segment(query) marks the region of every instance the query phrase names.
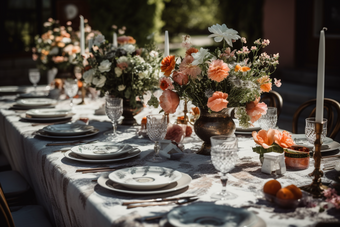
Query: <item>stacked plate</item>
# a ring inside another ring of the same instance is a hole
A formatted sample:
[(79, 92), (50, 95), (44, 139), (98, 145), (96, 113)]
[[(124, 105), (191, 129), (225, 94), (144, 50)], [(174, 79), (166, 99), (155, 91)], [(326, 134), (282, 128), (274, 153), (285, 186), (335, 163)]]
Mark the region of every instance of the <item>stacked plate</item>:
[(76, 161), (94, 163), (108, 162), (119, 161), (127, 159), (138, 156), (141, 152), (140, 150), (132, 147), (132, 146), (125, 144), (119, 144), (111, 142), (101, 142), (93, 144), (87, 144), (76, 146), (64, 154), (65, 157)]
[(248, 128), (243, 128), (239, 126), (239, 124), (238, 120), (234, 119), (235, 125), (236, 125), (236, 129), (235, 134), (242, 134), (251, 135), (253, 131), (257, 131), (261, 130), (261, 128), (257, 122), (254, 123), (254, 125)]
[(231, 226), (236, 227), (265, 227), (266, 225), (264, 221), (252, 212), (244, 209), (238, 208), (234, 208), (229, 206), (223, 205), (217, 205), (213, 203), (204, 202), (200, 203), (196, 203), (185, 206), (179, 206), (171, 210), (160, 222), (160, 226), (164, 227), (168, 226), (175, 227), (185, 226), (190, 227), (214, 227), (212, 226), (229, 227)]
[(38, 135), (42, 137), (60, 139), (73, 139), (86, 137), (95, 135), (100, 131), (92, 126), (79, 124), (54, 124), (56, 125), (51, 125), (47, 126), (40, 130), (36, 132), (36, 135)]
[(57, 100), (46, 98), (28, 98), (24, 99), (21, 99), (17, 100), (15, 104), (12, 107), (12, 109), (27, 109), (46, 108), (53, 108), (57, 104)]
[[(321, 152), (326, 152), (333, 151), (339, 149), (340, 149), (340, 143), (339, 143), (335, 141), (331, 138), (327, 137), (325, 137), (321, 147)], [(298, 145), (304, 146), (310, 148), (308, 149), (314, 150), (314, 145), (308, 142), (307, 138), (306, 138), (305, 134), (292, 134), (292, 138), (293, 138), (295, 143)]]
[(105, 174), (101, 176), (98, 180), (98, 184), (107, 189), (118, 192), (133, 194), (155, 194), (171, 192), (179, 190), (184, 188), (188, 186), (192, 179), (189, 175), (180, 172), (169, 168), (156, 166), (143, 166), (139, 167), (134, 167), (122, 169), (117, 170), (109, 174)]
[(65, 109), (56, 109), (52, 108), (46, 109), (41, 108), (43, 109), (33, 109), (29, 110), (24, 114), (21, 115), (21, 118), (25, 120), (37, 122), (41, 121), (44, 122), (53, 121), (70, 120), (74, 114), (69, 111), (71, 110)]
[(24, 93), (25, 92), (25, 88), (17, 86), (1, 86), (0, 89), (0, 95), (13, 95), (21, 93)]

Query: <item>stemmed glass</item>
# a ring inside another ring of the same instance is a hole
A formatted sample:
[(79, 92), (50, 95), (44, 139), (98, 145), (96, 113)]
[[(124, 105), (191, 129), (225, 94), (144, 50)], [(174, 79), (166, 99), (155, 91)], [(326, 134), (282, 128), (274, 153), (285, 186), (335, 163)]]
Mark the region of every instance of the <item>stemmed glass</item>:
[(211, 143), (212, 144), (211, 149), (211, 159), (214, 166), (219, 172), (220, 177), (222, 185), (222, 191), (211, 195), (211, 199), (222, 200), (227, 200), (236, 198), (237, 196), (235, 193), (227, 192), (226, 187), (228, 179), (227, 174), (230, 171), (235, 167), (235, 164), (238, 159), (237, 151), (238, 147), (237, 142), (237, 138), (234, 136), (226, 136), (222, 135), (220, 136), (214, 136), (210, 137)]
[(151, 140), (155, 142), (154, 151), (155, 151), (154, 156), (150, 161), (153, 162), (158, 162), (163, 161), (163, 159), (159, 154), (160, 148), (159, 141), (165, 138), (165, 137), (167, 130), (167, 119), (165, 115), (163, 114), (153, 114), (147, 116), (147, 132), (150, 139)]
[(276, 127), (277, 121), (277, 108), (275, 107), (268, 107), (267, 112), (266, 114), (262, 115), (260, 119), (258, 120), (259, 124), (262, 129), (267, 130), (271, 128), (272, 129), (274, 129)]
[(30, 82), (34, 85), (34, 92), (36, 95), (37, 91), (37, 84), (40, 80), (40, 74), (39, 69), (29, 69), (29, 78)]
[(66, 79), (64, 82), (64, 87), (66, 95), (68, 95), (70, 99), (70, 104), (72, 110), (73, 108), (73, 97), (77, 94), (78, 90), (78, 80), (76, 79)]
[(105, 133), (106, 137), (107, 135), (106, 141), (113, 141), (116, 139), (117, 135), (116, 130), (118, 123), (118, 119), (122, 116), (123, 110), (123, 99), (114, 97), (109, 95), (106, 95), (105, 98), (105, 110), (106, 114), (112, 122), (113, 126), (113, 132), (111, 133)]
[[(310, 144), (314, 145), (316, 139), (315, 126), (316, 122), (314, 117), (309, 117), (311, 118), (306, 118), (305, 133), (307, 139)], [(325, 138), (327, 134), (327, 119), (323, 118), (323, 127), (321, 135), (321, 145), (325, 139)]]

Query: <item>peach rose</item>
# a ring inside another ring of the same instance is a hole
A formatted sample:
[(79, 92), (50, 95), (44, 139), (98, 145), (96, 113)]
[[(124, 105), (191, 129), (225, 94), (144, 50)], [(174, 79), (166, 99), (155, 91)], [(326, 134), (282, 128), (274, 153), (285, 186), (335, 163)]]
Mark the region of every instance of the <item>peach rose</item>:
[(251, 118), (251, 122), (253, 123), (259, 119), (263, 114), (266, 114), (267, 109), (267, 105), (264, 103), (259, 103), (260, 99), (260, 97), (256, 99), (256, 100), (246, 104), (246, 109), (247, 113), (250, 117)]
[(252, 135), (255, 142), (256, 143), (260, 145), (264, 148), (266, 149), (270, 147), (273, 143), (274, 142), (274, 138), (276, 131), (277, 130), (271, 129), (267, 130), (269, 131), (264, 130), (260, 130), (258, 133), (255, 131), (252, 132)]
[(170, 76), (171, 73), (175, 66), (175, 56), (173, 55), (171, 55), (166, 57), (162, 60), (161, 65), (161, 70), (164, 74), (166, 76)]
[(197, 53), (198, 51), (199, 50), (193, 47), (192, 47), (190, 48), (186, 51), (186, 56), (191, 56), (192, 53)]
[(185, 133), (183, 129), (180, 125), (174, 124), (173, 126), (169, 126), (166, 134), (165, 139), (169, 140), (174, 141), (177, 143), (180, 143), (182, 139), (182, 138), (185, 134)]
[(183, 73), (176, 71), (174, 71), (172, 77), (175, 82), (180, 85), (186, 85), (188, 83), (189, 79), (187, 75)]
[(228, 98), (228, 94), (227, 93), (219, 92), (215, 92), (208, 100), (207, 106), (213, 111), (218, 112), (227, 107), (228, 101), (226, 99)]
[(210, 63), (208, 71), (208, 77), (212, 80), (219, 82), (223, 81), (229, 74), (230, 69), (226, 63), (225, 63), (221, 60), (215, 60)]
[(177, 93), (170, 90), (165, 90), (162, 95), (161, 95), (159, 99), (159, 103), (161, 107), (165, 112), (166, 113), (175, 113), (180, 101)]
[(277, 130), (275, 130), (276, 132), (274, 136), (275, 143), (277, 143), (280, 147), (285, 148), (287, 148), (295, 144), (293, 139), (290, 134), (286, 131), (283, 131), (281, 132)]
[(120, 44), (135, 44), (136, 42), (136, 41), (133, 37), (129, 36), (121, 36), (117, 38), (117, 42)]
[(192, 65), (192, 63), (194, 60), (195, 59), (191, 56), (186, 56), (181, 63), (179, 67), (180, 72), (188, 75), (192, 77), (190, 78), (196, 79), (199, 74), (201, 74), (202, 70), (201, 69), (198, 65)]

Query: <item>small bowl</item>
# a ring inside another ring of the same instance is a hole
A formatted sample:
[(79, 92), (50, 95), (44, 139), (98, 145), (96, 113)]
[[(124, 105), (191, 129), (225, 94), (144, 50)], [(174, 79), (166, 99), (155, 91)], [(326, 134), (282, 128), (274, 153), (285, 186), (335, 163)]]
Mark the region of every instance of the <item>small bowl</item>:
[(312, 197), (309, 193), (302, 191), (302, 198), (300, 199), (286, 200), (280, 199), (273, 195), (269, 194), (263, 192), (265, 199), (276, 204), (280, 207), (282, 208), (293, 209), (299, 206), (305, 206), (309, 203), (312, 198)]
[(310, 157), (309, 152), (309, 148), (302, 146), (298, 145), (294, 145), (293, 147), (287, 148), (284, 149), (285, 153), (285, 163), (287, 167), (288, 168), (302, 170), (302, 169), (306, 169), (309, 167)]

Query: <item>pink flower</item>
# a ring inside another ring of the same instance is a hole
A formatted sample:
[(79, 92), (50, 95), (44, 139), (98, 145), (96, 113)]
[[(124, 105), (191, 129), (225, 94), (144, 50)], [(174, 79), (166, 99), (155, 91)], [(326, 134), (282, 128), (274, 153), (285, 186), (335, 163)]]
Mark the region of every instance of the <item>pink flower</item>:
[(181, 72), (175, 71), (174, 70), (172, 77), (172, 78), (177, 84), (182, 85), (186, 85), (188, 83), (189, 79), (187, 75)]
[(264, 148), (267, 149), (273, 144), (274, 140), (274, 136), (276, 132), (275, 130), (271, 129), (267, 130), (269, 131), (264, 130), (260, 130), (258, 133), (255, 131), (252, 132), (252, 135), (255, 142), (260, 145)]
[(177, 143), (180, 143), (185, 133), (183, 129), (180, 125), (175, 124), (173, 125), (168, 127), (167, 132), (165, 138), (165, 139), (169, 140), (174, 141)]
[(35, 62), (38, 58), (38, 55), (36, 54), (32, 54), (32, 58)]
[(281, 87), (282, 83), (281, 84), (281, 79), (279, 80), (278, 81), (275, 77), (274, 79), (274, 83), (277, 87)]
[(126, 62), (120, 62), (122, 63), (118, 63), (117, 66), (118, 67), (123, 70), (127, 69), (128, 67), (128, 63)]
[(208, 71), (208, 77), (212, 80), (219, 82), (223, 81), (229, 74), (230, 69), (226, 63), (225, 63), (221, 60), (215, 60), (210, 63)]
[(267, 105), (264, 103), (259, 103), (260, 99), (260, 97), (256, 99), (256, 100), (246, 104), (246, 109), (247, 113), (250, 117), (251, 122), (253, 123), (259, 119), (262, 115), (262, 114), (266, 114), (267, 109)]
[(218, 91), (214, 93), (208, 100), (207, 106), (213, 111), (218, 112), (227, 107), (228, 101), (226, 99), (228, 98), (228, 94), (227, 93), (219, 92)]
[(161, 95), (159, 99), (159, 103), (161, 107), (165, 112), (166, 113), (175, 113), (178, 105), (179, 105), (179, 97), (177, 93), (170, 90), (165, 90), (162, 95)]
[(174, 89), (174, 85), (173, 87), (171, 80), (167, 77), (162, 77), (159, 82), (159, 86), (163, 91), (168, 89), (170, 90)]
[(180, 72), (181, 72), (190, 76), (195, 79), (197, 78), (197, 77), (201, 72), (201, 70), (199, 66), (190, 64), (194, 61), (194, 58), (191, 56), (186, 56), (181, 63), (179, 67)]
[(295, 143), (291, 136), (287, 131), (283, 131), (281, 132), (277, 130), (274, 131), (276, 132), (274, 136), (275, 143), (277, 143), (280, 147), (285, 148), (287, 148), (295, 144)]

